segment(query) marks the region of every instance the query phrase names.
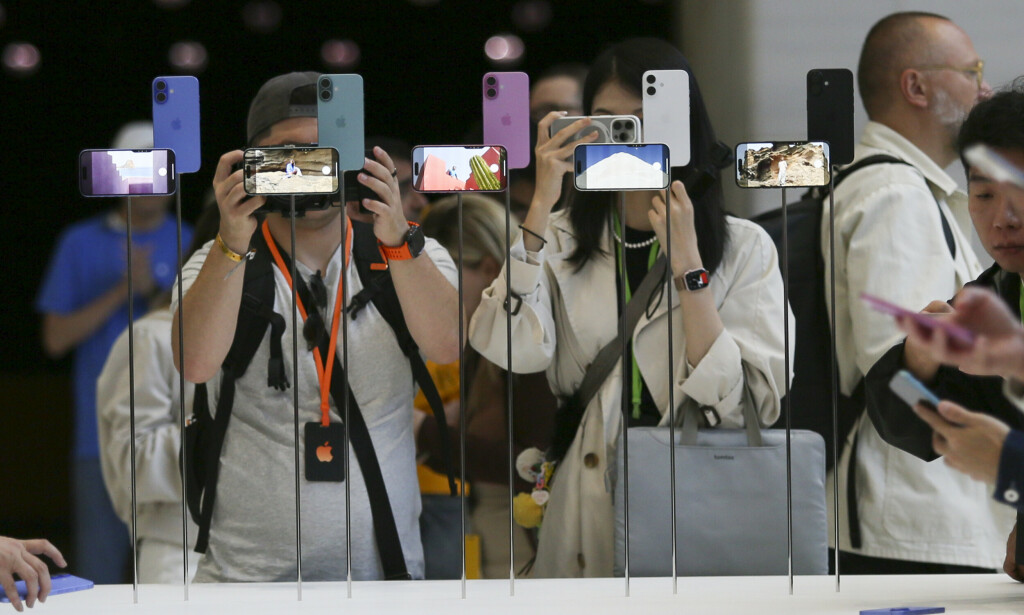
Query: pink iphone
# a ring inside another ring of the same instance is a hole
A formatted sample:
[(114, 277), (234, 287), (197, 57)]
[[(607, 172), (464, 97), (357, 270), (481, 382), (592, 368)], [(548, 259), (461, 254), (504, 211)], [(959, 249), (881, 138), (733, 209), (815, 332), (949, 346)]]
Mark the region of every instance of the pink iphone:
[(864, 302), (877, 311), (894, 316), (907, 316), (925, 328), (931, 329), (942, 328), (949, 337), (969, 346), (974, 343), (974, 336), (972, 332), (962, 327), (950, 323), (945, 320), (917, 312), (911, 311), (872, 295), (862, 292), (860, 296)]
[(483, 128), (484, 144), (503, 146), (507, 153), (508, 168), (524, 168), (529, 165), (531, 153), (529, 102), (529, 78), (524, 72), (488, 72), (483, 77)]

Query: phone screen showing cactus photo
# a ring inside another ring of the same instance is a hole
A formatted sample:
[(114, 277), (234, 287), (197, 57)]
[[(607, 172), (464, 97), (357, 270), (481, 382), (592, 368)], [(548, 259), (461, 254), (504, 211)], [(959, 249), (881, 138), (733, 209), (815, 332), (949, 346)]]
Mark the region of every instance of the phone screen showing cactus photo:
[(622, 190), (648, 190), (665, 189), (669, 184), (670, 161), (668, 147), (663, 144), (579, 144), (574, 151), (574, 175), (575, 187), (579, 190), (617, 191)]
[(505, 148), (500, 146), (418, 146), (413, 149), (412, 159), (413, 165), (413, 188), (420, 192), (436, 192), (443, 193), (465, 191), (495, 192), (505, 190), (507, 183), (507, 156)]

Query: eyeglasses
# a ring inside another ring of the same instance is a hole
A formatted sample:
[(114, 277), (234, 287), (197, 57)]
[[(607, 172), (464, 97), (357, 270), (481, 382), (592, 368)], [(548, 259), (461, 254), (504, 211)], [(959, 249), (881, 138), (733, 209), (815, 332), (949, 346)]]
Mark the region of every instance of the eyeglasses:
[(978, 89), (982, 88), (984, 68), (984, 60), (979, 60), (973, 66), (965, 67), (961, 67), (946, 65), (935, 65), (920, 67), (916, 70), (949, 70), (962, 73), (969, 73), (974, 75)]

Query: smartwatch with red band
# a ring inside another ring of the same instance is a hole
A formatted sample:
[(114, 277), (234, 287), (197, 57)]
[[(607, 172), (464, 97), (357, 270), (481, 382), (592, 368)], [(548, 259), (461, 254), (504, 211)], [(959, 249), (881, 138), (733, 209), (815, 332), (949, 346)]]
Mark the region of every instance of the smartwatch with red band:
[(416, 222), (408, 222), (409, 229), (406, 235), (406, 241), (401, 245), (394, 247), (390, 247), (386, 246), (378, 240), (378, 245), (381, 255), (387, 263), (394, 260), (409, 260), (418, 257), (422, 251), (425, 245), (425, 239), (421, 227)]

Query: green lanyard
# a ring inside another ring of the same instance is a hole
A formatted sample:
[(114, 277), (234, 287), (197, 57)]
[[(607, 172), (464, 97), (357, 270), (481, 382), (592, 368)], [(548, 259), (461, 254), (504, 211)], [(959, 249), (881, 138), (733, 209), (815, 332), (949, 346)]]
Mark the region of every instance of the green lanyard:
[[(642, 385), (640, 373), (634, 351), (632, 358), (632, 417), (635, 421), (640, 418)], [(625, 296), (627, 304), (632, 299), (632, 292), (628, 280), (628, 275), (623, 261), (620, 257), (620, 250), (615, 249), (616, 258), (619, 275), (625, 290)], [(657, 258), (659, 250), (659, 242), (656, 238), (651, 246), (648, 263), (648, 271), (652, 267)], [(622, 242), (625, 243), (625, 236), (623, 232), (616, 212), (614, 219), (615, 229)], [(631, 336), (633, 332), (625, 332)]]
[(1019, 292), (1019, 300), (1020, 316), (1022, 320), (1022, 323), (1024, 323), (1024, 278), (1021, 278), (1021, 288)]

